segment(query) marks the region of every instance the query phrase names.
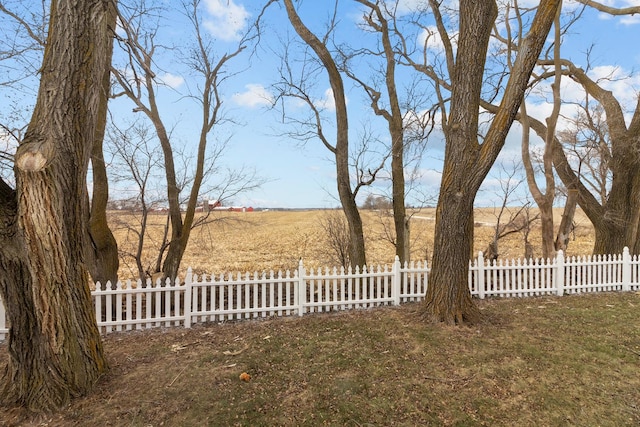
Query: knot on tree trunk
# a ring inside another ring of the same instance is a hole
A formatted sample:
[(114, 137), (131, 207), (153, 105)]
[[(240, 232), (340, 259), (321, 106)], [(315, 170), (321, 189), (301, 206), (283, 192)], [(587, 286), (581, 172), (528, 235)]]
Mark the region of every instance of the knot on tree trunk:
[(15, 163), (19, 170), (26, 172), (38, 172), (44, 169), (52, 160), (54, 153), (53, 145), (43, 138), (32, 138), (32, 139), (24, 141), (17, 149), (15, 157)]

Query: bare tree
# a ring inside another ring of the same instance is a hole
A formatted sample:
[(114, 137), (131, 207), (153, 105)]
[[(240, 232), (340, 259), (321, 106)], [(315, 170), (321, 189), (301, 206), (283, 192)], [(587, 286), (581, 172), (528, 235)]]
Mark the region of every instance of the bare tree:
[[(557, 173), (568, 190), (567, 205), (556, 243), (556, 248), (562, 248), (567, 241), (571, 222), (569, 218), (576, 201), (588, 216), (595, 229), (596, 239), (593, 253), (620, 253), (625, 245), (631, 248), (633, 253), (638, 253), (640, 249), (638, 230), (640, 218), (639, 176), (636, 172), (640, 166), (638, 151), (635, 143), (640, 127), (640, 96), (630, 121), (627, 126), (623, 106), (604, 85), (610, 78), (594, 81), (588, 76), (589, 64), (586, 71), (567, 60), (557, 57), (552, 60), (539, 61), (541, 65), (554, 67), (554, 71), (543, 73), (540, 78), (556, 77), (559, 71), (583, 87), (586, 94), (584, 104), (575, 119), (591, 136), (578, 136), (583, 130), (577, 132), (570, 129), (560, 132), (551, 139), (548, 124), (529, 118), (531, 128), (551, 145), (554, 165)], [(640, 7), (613, 8), (591, 0), (579, 0), (579, 2), (611, 15), (621, 15), (639, 13)], [(591, 97), (600, 105), (591, 113)], [(598, 109), (605, 113), (606, 120), (599, 120)], [(585, 143), (577, 150), (581, 140)], [(593, 163), (590, 159), (598, 159)]]
[(583, 103), (575, 104), (578, 111), (576, 116), (564, 118), (569, 122), (569, 126), (558, 132), (558, 139), (563, 145), (567, 159), (580, 179), (590, 190), (602, 205), (606, 203), (611, 185), (612, 173), (610, 165), (612, 156), (609, 133), (604, 110), (599, 103), (592, 103), (588, 93)]
[(0, 86), (15, 88), (16, 92), (36, 96), (32, 84), (37, 75), (47, 37), (47, 31), (49, 23), (48, 1), (43, 0), (11, 1), (0, 2), (0, 24), (4, 37), (0, 38)]
[[(129, 263), (129, 259), (133, 259), (135, 266), (135, 270), (140, 280), (144, 280), (148, 277), (151, 266), (145, 264), (143, 256), (147, 234), (149, 216), (154, 210), (159, 208), (160, 201), (165, 199), (161, 194), (150, 187), (162, 177), (162, 153), (154, 142), (155, 134), (153, 130), (138, 121), (125, 128), (112, 125), (107, 133), (107, 147), (112, 157), (111, 166), (111, 179), (118, 185), (126, 185), (132, 182), (137, 190), (128, 198), (124, 200), (129, 208), (121, 211), (117, 217), (114, 225), (116, 229), (125, 229), (124, 241), (120, 243), (119, 253), (125, 266)], [(163, 253), (165, 249), (161, 246), (159, 252)], [(133, 245), (133, 250), (128, 249)]]
[[(42, 55), (44, 50), (48, 20), (47, 1), (37, 2), (0, 2), (0, 74), (0, 91), (2, 89), (3, 107), (0, 111), (0, 176), (13, 186), (13, 175), (14, 153), (24, 136), (37, 94), (37, 77), (38, 69), (42, 62)], [(41, 3), (41, 13), (31, 13), (32, 8), (39, 10), (34, 3)]]
[(522, 135), (522, 158), (529, 190), (540, 211), (541, 229), (542, 257), (546, 259), (555, 257), (554, 230), (554, 222), (553, 209), (556, 191), (552, 155), (552, 144), (561, 107), (560, 88), (562, 74), (559, 62), (561, 38), (560, 16), (559, 11), (554, 20), (553, 69), (554, 80), (551, 85), (553, 98), (553, 110), (546, 120), (547, 126), (547, 132), (544, 136), (544, 149), (542, 155), (542, 168), (545, 186), (543, 191), (536, 181), (534, 168), (531, 159), (529, 143), (530, 135), (530, 127), (525, 101), (520, 105), (520, 122), (523, 128)]
[[(412, 120), (428, 118), (428, 115), (417, 115), (410, 111), (406, 112), (402, 110), (396, 79), (396, 48), (392, 40), (394, 33), (389, 27), (389, 19), (394, 16), (394, 11), (389, 9), (389, 5), (385, 3), (362, 0), (355, 0), (367, 8), (363, 15), (363, 29), (368, 32), (373, 32), (379, 36), (381, 47), (376, 50), (365, 48), (350, 52), (343, 48), (340, 53), (343, 57), (343, 68), (346, 74), (363, 88), (371, 103), (372, 111), (386, 121), (391, 141), (391, 178), (394, 227), (395, 231), (394, 243), (397, 255), (402, 263), (407, 263), (410, 259), (409, 219), (406, 212), (405, 161), (405, 146), (409, 139), (405, 134), (405, 123), (409, 127), (417, 127), (409, 122)], [(376, 71), (370, 83), (350, 68), (350, 62), (359, 63), (365, 57), (380, 57), (383, 64)], [(419, 128), (426, 129), (421, 121)], [(379, 79), (383, 79), (383, 83), (379, 83)], [(382, 90), (386, 93), (383, 97)], [(384, 89), (378, 89), (382, 85)], [(383, 100), (386, 100), (386, 107)]]
[[(127, 96), (135, 105), (134, 111), (143, 113), (153, 124), (163, 153), (164, 167), (167, 186), (167, 199), (169, 207), (170, 233), (166, 255), (163, 261), (161, 270), (164, 277), (175, 279), (194, 224), (195, 212), (205, 175), (207, 152), (210, 136), (214, 129), (226, 120), (223, 113), (223, 101), (219, 90), (232, 74), (226, 72), (227, 63), (240, 54), (257, 35), (251, 32), (239, 42), (235, 49), (216, 58), (213, 41), (206, 35), (201, 26), (200, 7), (200, 0), (193, 0), (183, 4), (185, 14), (192, 25), (195, 40), (195, 44), (186, 59), (187, 64), (200, 80), (197, 91), (188, 96), (199, 104), (202, 120), (197, 145), (195, 168), (183, 216), (181, 209), (180, 185), (175, 160), (175, 148), (161, 115), (157, 101), (157, 89), (160, 85), (154, 55), (163, 48), (155, 42), (157, 27), (145, 31), (144, 24), (145, 14), (134, 8), (127, 15), (121, 14), (120, 18), (126, 37), (119, 39), (120, 46), (128, 53), (129, 63), (122, 69), (114, 71), (122, 95)], [(244, 190), (258, 186), (262, 183), (254, 175), (246, 174), (232, 181), (236, 186), (240, 181)]]
[(32, 411), (50, 411), (64, 406), (71, 398), (87, 393), (107, 368), (90, 294), (87, 271), (84, 266), (84, 240), (88, 217), (86, 176), (100, 116), (107, 98), (102, 84), (111, 60), (114, 27), (111, 20), (116, 6), (114, 1), (77, 1), (53, 0), (51, 6), (52, 17), (47, 39), (36, 106), (27, 131), (17, 151), (15, 159), (16, 190), (0, 180), (0, 292), (5, 303), (11, 327), (8, 345), (9, 361), (0, 390), (0, 401), (7, 406), (20, 406)]
[(609, 163), (611, 170), (611, 187), (606, 201), (600, 202), (598, 194), (594, 195), (590, 189), (571, 166), (558, 140), (554, 140), (554, 162), (558, 174), (567, 187), (576, 189), (578, 196), (578, 202), (594, 226), (596, 235), (594, 253), (620, 253), (625, 245), (635, 253), (640, 253), (640, 242), (638, 231), (640, 220), (640, 159), (636, 143), (640, 129), (640, 95), (628, 127), (625, 121), (623, 109), (611, 91), (605, 90), (601, 85), (589, 78), (585, 72), (568, 61), (563, 61), (569, 76), (582, 85), (591, 96), (598, 101), (606, 113), (606, 120), (611, 146), (611, 158)]
[[(358, 168), (358, 183), (352, 189), (350, 170), (349, 124), (344, 85), (343, 80), (336, 61), (327, 47), (327, 40), (335, 24), (335, 18), (329, 25), (329, 30), (321, 41), (301, 20), (291, 0), (284, 0), (285, 7), (290, 21), (297, 34), (312, 51), (319, 61), (323, 70), (327, 73), (335, 105), (335, 126), (336, 130), (335, 143), (331, 142), (324, 130), (321, 112), (302, 85), (296, 83), (289, 62), (285, 60), (281, 73), (284, 88), (280, 92), (280, 98), (291, 96), (303, 101), (311, 111), (311, 120), (305, 122), (304, 128), (313, 130), (304, 132), (299, 137), (306, 138), (314, 137), (320, 139), (325, 147), (333, 154), (335, 160), (338, 194), (348, 225), (350, 237), (350, 261), (352, 266), (366, 266), (366, 257), (362, 221), (356, 202), (357, 191), (363, 186), (372, 184), (384, 164), (384, 157), (379, 166), (371, 169)], [(307, 61), (307, 65), (311, 66), (312, 62)], [(299, 81), (304, 81), (303, 77)]]
[[(530, 142), (531, 120), (524, 102), (521, 106), (517, 118), (522, 126), (522, 159), (526, 174), (529, 190), (540, 212), (542, 253), (544, 258), (554, 257), (557, 250), (566, 250), (568, 242), (568, 235), (571, 229), (577, 201), (574, 190), (563, 191), (566, 195), (565, 204), (561, 223), (554, 241), (554, 218), (553, 209), (558, 192), (553, 166), (553, 147), (562, 101), (560, 94), (560, 84), (563, 73), (560, 63), (560, 50), (562, 39), (571, 27), (581, 16), (580, 11), (572, 11), (562, 14), (564, 23), (561, 24), (560, 10), (554, 21), (554, 41), (545, 54), (547, 59), (540, 60), (538, 64), (546, 64), (549, 68), (542, 66), (542, 72), (535, 72), (530, 83), (530, 94), (539, 88), (539, 84), (552, 77), (551, 89), (552, 111), (545, 121), (544, 131), (537, 127), (537, 134), (543, 141), (543, 148), (537, 152), (531, 149)], [(515, 3), (513, 7), (507, 7), (507, 16), (511, 10), (515, 10), (518, 37), (512, 37), (508, 16), (505, 20), (506, 35), (502, 35), (498, 30), (494, 30), (494, 38), (500, 42), (508, 52), (507, 63), (511, 68), (511, 50), (518, 45), (513, 41), (522, 38), (522, 9)], [(482, 107), (493, 113), (497, 112), (499, 107), (483, 100)], [(539, 172), (544, 179), (544, 191), (535, 177)], [(528, 240), (528, 233), (524, 236)]]
[(518, 169), (517, 165), (514, 163), (512, 168), (508, 169), (503, 165), (497, 179), (500, 184), (500, 192), (496, 194), (500, 197), (501, 203), (495, 216), (496, 222), (494, 229), (494, 235), (484, 251), (485, 259), (492, 260), (497, 260), (500, 254), (499, 247), (499, 241), (515, 233), (522, 233), (524, 238), (525, 250), (525, 255), (527, 254), (528, 234), (532, 223), (539, 219), (539, 215), (531, 216), (530, 211), (530, 202), (526, 202), (517, 208), (511, 208), (510, 205), (514, 202), (513, 197), (519, 189), (523, 181), (517, 179)]

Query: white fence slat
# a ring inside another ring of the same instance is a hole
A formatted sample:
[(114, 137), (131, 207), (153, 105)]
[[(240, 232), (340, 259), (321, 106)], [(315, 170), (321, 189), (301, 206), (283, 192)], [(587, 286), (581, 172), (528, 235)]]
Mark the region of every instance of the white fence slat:
[[(192, 300), (193, 295), (192, 282), (194, 278), (192, 270), (189, 266), (185, 279), (184, 286), (184, 295), (183, 299), (184, 303), (182, 307), (182, 314), (184, 318), (184, 324), (185, 328), (190, 328), (192, 320), (192, 313), (191, 313), (193, 305)], [(175, 310), (179, 312), (179, 298), (177, 298)], [(197, 274), (196, 279), (197, 281)]]
[[(122, 293), (118, 292), (115, 296), (116, 296), (116, 304), (115, 310), (116, 312), (114, 321), (118, 322), (122, 320), (123, 320), (122, 313)], [(122, 282), (118, 281), (116, 285), (116, 290), (118, 291), (122, 291)], [(116, 327), (116, 331), (122, 331), (122, 325), (117, 323)]]
[[(133, 294), (128, 291), (125, 295), (125, 303), (126, 305), (125, 310), (126, 320), (128, 323), (126, 326), (126, 330), (132, 330), (133, 326), (132, 323), (133, 319), (132, 298)], [(131, 289), (131, 282), (129, 279), (125, 284), (126, 290)]]
[(7, 335), (9, 331), (8, 328), (8, 324), (6, 316), (6, 311), (1, 296), (0, 298), (0, 342), (5, 340)]
[[(188, 329), (193, 323), (245, 319), (332, 311), (398, 304), (422, 299), (426, 293), (430, 269), (425, 261), (401, 264), (397, 256), (391, 266), (366, 266), (354, 269), (341, 267), (311, 269), (307, 272), (301, 259), (297, 270), (284, 272), (223, 274), (197, 277), (189, 268), (182, 284), (179, 280), (152, 283), (150, 279), (144, 281), (97, 284), (92, 292), (96, 317), (101, 333), (163, 326), (167, 327), (181, 325)], [(558, 295), (591, 292), (640, 290), (640, 259), (625, 248), (623, 254), (567, 257), (560, 250), (554, 259), (503, 260), (497, 262), (484, 259), (482, 252), (468, 264), (468, 284), (471, 294), (481, 299), (492, 296), (503, 297), (524, 297), (540, 295)], [(0, 341), (6, 339), (9, 327), (4, 306), (0, 299)]]
[[(135, 318), (137, 319), (141, 319), (142, 317), (143, 298), (143, 294), (141, 293), (136, 293), (136, 314)], [(142, 283), (139, 279), (136, 283), (136, 288), (140, 290), (141, 288), (142, 290)], [(137, 323), (139, 324), (136, 324), (136, 329), (142, 329), (142, 324)]]

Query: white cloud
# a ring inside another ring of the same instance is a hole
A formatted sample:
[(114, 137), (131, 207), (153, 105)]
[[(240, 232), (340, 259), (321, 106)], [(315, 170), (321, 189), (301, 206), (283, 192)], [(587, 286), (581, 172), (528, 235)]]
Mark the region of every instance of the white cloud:
[(640, 24), (640, 15), (627, 15), (627, 16), (620, 18), (620, 22), (625, 25), (636, 25)]
[(245, 84), (246, 91), (232, 95), (232, 101), (238, 105), (253, 108), (265, 105), (271, 105), (274, 101), (273, 97), (261, 84)]
[(631, 75), (629, 71), (617, 66), (609, 65), (595, 67), (588, 75), (593, 79), (599, 82), (602, 87), (613, 92), (617, 99), (624, 103), (634, 105), (637, 99), (637, 92), (640, 88), (640, 78), (637, 74)]
[[(321, 109), (325, 109), (331, 111), (335, 111), (336, 107), (332, 89), (328, 88), (325, 92), (324, 98), (320, 99), (315, 102), (317, 108)], [(345, 94), (345, 101), (348, 105), (348, 99)]]
[(419, 171), (419, 182), (424, 185), (428, 187), (439, 187), (442, 177), (442, 172), (434, 169), (423, 169)]
[[(421, 31), (418, 35), (418, 41), (417, 39), (418, 46), (422, 47), (426, 45), (428, 52), (432, 54), (436, 57), (443, 55), (445, 51), (443, 42), (439, 32), (435, 26), (428, 26)], [(458, 33), (456, 32), (450, 34), (450, 40), (455, 53), (457, 46)]]
[(322, 108), (327, 109), (331, 111), (335, 111), (335, 99), (333, 95), (333, 92), (331, 88), (328, 88), (325, 92), (325, 97), (317, 101), (318, 108)]
[(211, 33), (215, 37), (222, 40), (229, 41), (239, 40), (242, 36), (242, 32), (246, 26), (246, 22), (250, 15), (243, 5), (236, 4), (233, 0), (204, 0), (206, 11), (211, 15), (211, 19), (205, 20), (204, 25)]
[[(628, 124), (637, 102), (637, 95), (640, 88), (640, 76), (630, 75), (629, 71), (617, 66), (606, 65), (596, 67), (588, 72), (589, 77), (605, 90), (611, 91), (623, 109), (627, 112), (625, 116)], [(569, 118), (577, 116), (575, 115), (581, 110), (578, 105), (583, 103), (586, 95), (583, 87), (568, 77), (563, 77), (560, 90), (563, 103), (557, 128), (561, 129), (574, 126)], [(551, 114), (553, 107), (551, 100), (551, 90), (549, 82), (540, 85), (538, 91), (528, 98), (526, 102), (528, 114), (542, 121)]]
[(426, 1), (422, 0), (399, 0), (397, 4), (397, 11), (399, 15), (409, 13), (420, 9), (426, 7)]
[(184, 78), (181, 76), (177, 76), (170, 73), (166, 73), (160, 77), (160, 81), (166, 85), (174, 89), (175, 89), (181, 86), (184, 82)]

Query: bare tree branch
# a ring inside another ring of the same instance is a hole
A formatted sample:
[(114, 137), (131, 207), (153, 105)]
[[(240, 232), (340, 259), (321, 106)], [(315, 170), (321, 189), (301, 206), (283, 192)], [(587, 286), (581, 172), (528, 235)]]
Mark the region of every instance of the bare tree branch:
[(640, 13), (640, 6), (631, 6), (622, 8), (618, 8), (610, 6), (591, 0), (576, 0), (577, 2), (593, 8), (601, 12), (616, 16), (627, 15), (635, 15), (636, 13)]

